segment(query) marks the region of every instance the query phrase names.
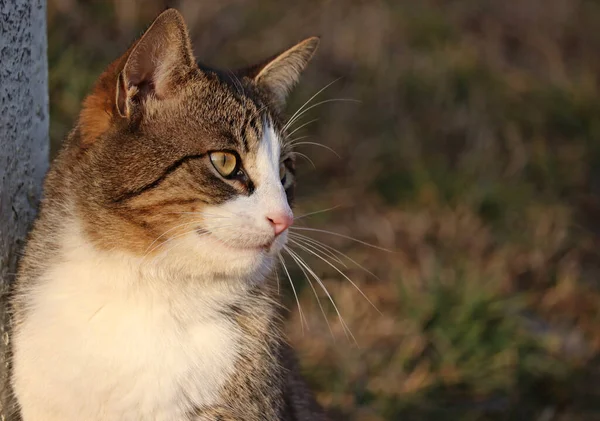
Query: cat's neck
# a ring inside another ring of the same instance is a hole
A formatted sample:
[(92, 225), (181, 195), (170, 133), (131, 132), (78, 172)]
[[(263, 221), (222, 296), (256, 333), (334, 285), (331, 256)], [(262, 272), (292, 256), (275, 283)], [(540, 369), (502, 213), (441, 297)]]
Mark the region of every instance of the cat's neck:
[[(237, 395), (240, 385), (249, 385), (268, 398), (258, 406), (256, 418), (266, 411), (274, 412), (279, 408), (282, 375), (277, 356), (283, 339), (279, 325), (277, 303), (269, 293), (268, 283), (249, 283), (242, 279), (225, 279), (205, 273), (193, 274), (117, 250), (98, 250), (72, 225), (62, 233), (50, 263), (37, 277), (25, 269), (19, 294), (23, 301), (20, 306), (21, 358), (26, 360), (40, 358), (54, 361), (44, 372), (52, 379), (62, 379), (71, 366), (83, 367), (71, 381), (69, 400), (61, 396), (62, 402), (68, 402), (65, 413), (90, 396), (97, 397), (77, 419), (96, 419), (91, 416), (102, 408), (114, 419), (160, 419), (148, 412), (157, 408), (174, 420), (200, 408), (220, 408)], [(104, 407), (109, 392), (113, 396), (129, 396), (134, 404), (123, 409), (120, 399), (109, 407)], [(34, 374), (21, 369), (22, 376), (14, 380), (28, 390), (37, 385), (29, 383)], [(129, 383), (133, 377), (141, 385), (132, 392)], [(97, 361), (111, 361), (110, 376), (104, 366)], [(138, 404), (149, 399), (154, 403), (147, 408)], [(72, 352), (83, 345), (90, 347), (86, 352)], [(50, 354), (39, 357), (47, 348)], [(52, 348), (43, 347), (52, 342)]]

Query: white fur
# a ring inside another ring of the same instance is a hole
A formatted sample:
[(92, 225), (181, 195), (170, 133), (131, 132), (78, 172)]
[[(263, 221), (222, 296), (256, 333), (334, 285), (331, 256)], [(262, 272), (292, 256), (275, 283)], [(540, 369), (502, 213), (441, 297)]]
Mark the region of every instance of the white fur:
[[(218, 268), (218, 272), (226, 278), (243, 279), (249, 282), (260, 282), (273, 267), (276, 255), (287, 241), (287, 231), (274, 238), (274, 230), (266, 216), (278, 213), (292, 215), (279, 175), (280, 151), (280, 140), (270, 124), (265, 123), (263, 138), (257, 151), (244, 157), (244, 168), (257, 187), (251, 195), (241, 195), (231, 201), (215, 206), (207, 206), (200, 216), (199, 227), (207, 231), (199, 240), (197, 232), (192, 232), (173, 241), (167, 246), (170, 254), (179, 256), (181, 261)], [(194, 273), (193, 267), (185, 269)], [(270, 247), (262, 247), (271, 243)]]
[[(227, 244), (249, 247), (256, 247), (273, 240), (273, 228), (266, 217), (275, 214), (286, 214), (292, 217), (292, 212), (289, 205), (279, 176), (280, 154), (281, 150), (279, 138), (270, 124), (265, 123), (263, 129), (264, 135), (256, 154), (243, 162), (250, 178), (256, 183), (256, 191), (249, 196), (241, 195), (235, 199), (224, 204), (207, 209), (206, 226), (218, 239)], [(283, 232), (275, 241), (275, 247), (278, 251), (285, 242), (287, 237), (287, 232)], [(220, 225), (232, 224), (226, 229), (219, 229)]]
[(38, 286), (30, 291), (30, 314), (15, 336), (15, 388), (23, 409), (24, 421), (133, 420), (173, 421), (186, 419), (183, 415), (195, 405), (210, 405), (217, 401), (219, 389), (233, 371), (240, 336), (237, 330), (217, 313), (218, 308), (236, 298), (236, 291), (225, 288), (219, 283), (207, 282), (207, 278), (179, 277), (175, 271), (162, 271), (156, 263), (112, 253), (100, 252), (79, 241), (80, 233), (66, 237), (64, 261), (55, 265)]
[(218, 312), (221, 307), (242, 298), (249, 285), (263, 279), (286, 240), (285, 233), (279, 236), (268, 250), (257, 247), (273, 239), (273, 230), (265, 216), (270, 212), (291, 212), (278, 173), (280, 148), (279, 140), (271, 127), (266, 124), (264, 137), (258, 152), (244, 164), (257, 186), (255, 193), (207, 210), (204, 222), (210, 234), (199, 235), (196, 231), (171, 240), (157, 257), (142, 258), (126, 255), (122, 252), (99, 251), (87, 242), (74, 221), (64, 234), (61, 243), (60, 257), (27, 294), (28, 315), (15, 336), (14, 388), (23, 410), (24, 421), (184, 421), (192, 407), (218, 403), (220, 389), (235, 369), (236, 358), (242, 350), (241, 335), (235, 326)]

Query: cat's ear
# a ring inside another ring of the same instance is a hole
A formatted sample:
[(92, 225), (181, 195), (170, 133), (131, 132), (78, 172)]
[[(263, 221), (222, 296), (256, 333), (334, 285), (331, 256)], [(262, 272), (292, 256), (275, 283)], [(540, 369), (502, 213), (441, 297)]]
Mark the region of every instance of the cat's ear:
[(118, 77), (115, 99), (117, 112), (123, 117), (129, 117), (134, 107), (142, 102), (149, 94), (159, 99), (169, 97), (176, 88), (177, 84), (195, 65), (191, 44), (187, 28), (182, 16), (176, 9), (168, 9), (158, 16), (149, 28), (131, 49), (123, 68)]
[(311, 37), (257, 65), (245, 70), (244, 75), (254, 80), (255, 83), (272, 95), (276, 106), (283, 108), (288, 95), (299, 79), (300, 75), (314, 54), (319, 44), (319, 37)]

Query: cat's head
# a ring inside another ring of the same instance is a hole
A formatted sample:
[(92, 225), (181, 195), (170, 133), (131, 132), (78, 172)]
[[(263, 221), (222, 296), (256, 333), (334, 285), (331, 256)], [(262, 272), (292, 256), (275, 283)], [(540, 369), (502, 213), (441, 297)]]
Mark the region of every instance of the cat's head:
[(123, 250), (148, 259), (229, 276), (244, 276), (262, 272), (271, 265), (287, 238), (287, 228), (294, 222), (291, 207), (295, 182), (294, 155), (283, 139), (281, 113), (286, 97), (318, 46), (318, 38), (310, 38), (255, 66), (235, 72), (219, 72), (201, 68), (195, 63), (187, 30), (181, 14), (171, 8), (161, 14), (139, 40), (106, 70), (85, 102), (78, 125), (64, 155), (73, 168), (72, 186), (77, 195), (77, 208), (87, 236), (100, 248)]

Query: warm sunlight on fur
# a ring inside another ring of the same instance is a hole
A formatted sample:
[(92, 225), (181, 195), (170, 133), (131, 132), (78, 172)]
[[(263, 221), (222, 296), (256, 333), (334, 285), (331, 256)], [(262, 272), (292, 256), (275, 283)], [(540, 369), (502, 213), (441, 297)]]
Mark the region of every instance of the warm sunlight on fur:
[(273, 274), (292, 226), (295, 171), (293, 150), (285, 138), (282, 110), (284, 100), (315, 51), (319, 40), (312, 37), (255, 66), (233, 72), (214, 71), (196, 63), (185, 23), (176, 9), (164, 11), (137, 42), (102, 74), (84, 105), (78, 124), (66, 140), (45, 181), (44, 200), (22, 260), (13, 299), (12, 384), (23, 421), (90, 421), (281, 420), (324, 420), (324, 415), (300, 374), (295, 358), (282, 332), (280, 299)]

